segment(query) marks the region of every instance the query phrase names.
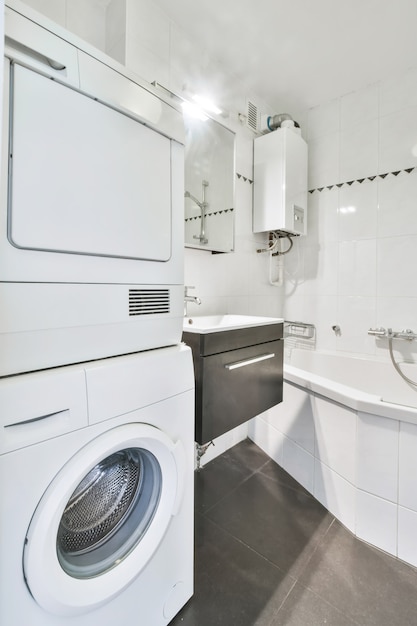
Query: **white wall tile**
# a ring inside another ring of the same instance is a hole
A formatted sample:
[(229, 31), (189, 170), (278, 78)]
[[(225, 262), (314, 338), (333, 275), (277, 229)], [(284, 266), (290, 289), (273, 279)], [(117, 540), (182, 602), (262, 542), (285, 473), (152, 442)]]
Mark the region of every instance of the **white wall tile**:
[(302, 321), (315, 324), (316, 330), (316, 340), (315, 345), (317, 350), (327, 350), (332, 351), (336, 350), (338, 339), (331, 327), (339, 323), (338, 316), (338, 298), (334, 295), (327, 296), (319, 294), (313, 295), (304, 295), (304, 309), (305, 313)]
[(66, 0), (25, 0), (25, 4), (45, 15), (50, 19), (63, 26), (65, 26), (66, 18)]
[(222, 263), (222, 270), (227, 276), (226, 285), (227, 295), (231, 296), (248, 295), (250, 288), (250, 255), (243, 251), (243, 253), (236, 249), (234, 254), (228, 254), (226, 258), (219, 259)]
[(377, 248), (376, 243), (376, 239), (368, 239), (361, 241), (344, 241), (339, 244), (339, 281), (338, 286), (339, 294), (343, 296), (349, 296), (353, 295), (370, 297), (376, 295), (376, 269), (377, 259), (376, 254)]
[(155, 53), (142, 46), (138, 40), (132, 41), (128, 36), (126, 43), (126, 64), (128, 68), (140, 77), (150, 83), (155, 81), (165, 86), (168, 84), (170, 75), (169, 65)]
[(313, 495), (343, 524), (352, 532), (355, 532), (356, 506), (356, 490), (353, 485), (327, 466), (316, 459), (315, 463), (314, 486), (314, 490)]
[(255, 417), (249, 424), (248, 437), (277, 463), (282, 466), (283, 452), (284, 436), (280, 433), (269, 423), (264, 420), (263, 415)]
[(340, 107), (340, 127), (342, 131), (353, 128), (364, 123), (378, 118), (378, 111), (379, 85), (375, 83), (357, 91), (349, 93), (341, 98)]
[(283, 395), (283, 403), (271, 408), (265, 415), (265, 419), (279, 431), (297, 445), (311, 454), (314, 454), (315, 445), (314, 422), (311, 400), (312, 396), (295, 386), (284, 382)]
[(417, 512), (417, 490), (416, 486), (417, 466), (417, 425), (401, 422), (399, 438), (399, 504), (402, 506)]
[(122, 62), (125, 62), (126, 27), (126, 0), (111, 0), (107, 6), (106, 15), (105, 44), (106, 53), (110, 54), (110, 51), (115, 51), (121, 46), (123, 46)]
[[(253, 181), (253, 132), (239, 124), (234, 129), (236, 133), (235, 143), (236, 159), (236, 172), (248, 178)], [(241, 183), (246, 185), (251, 192), (252, 195), (253, 188), (251, 184)], [(236, 180), (237, 184), (239, 179)]]
[(338, 241), (338, 218), (339, 196), (339, 189), (335, 186), (332, 190), (325, 189), (321, 192), (315, 192), (308, 195), (308, 235), (309, 241), (315, 241), (319, 243)]
[[(417, 189), (417, 172), (402, 172), (396, 176), (389, 174), (385, 179), (377, 178), (331, 190), (339, 195), (338, 240), (341, 244), (339, 257), (331, 271), (327, 243), (335, 241), (333, 215), (325, 208), (327, 189), (309, 195), (309, 232), (304, 241), (304, 259), (296, 280), (292, 279), (286, 287), (285, 311), (290, 311), (292, 317), (306, 317), (306, 299), (315, 295), (323, 301), (330, 296), (329, 285), (337, 286), (339, 297), (338, 309), (343, 332), (336, 342), (336, 350), (366, 354), (378, 354), (388, 359), (387, 351), (366, 336), (368, 324), (375, 325), (376, 318), (407, 320), (406, 326), (411, 327), (415, 316), (415, 303), (417, 296), (417, 245), (414, 201)], [(402, 75), (369, 86), (312, 109), (308, 113), (309, 171), (309, 188), (314, 189), (388, 172), (398, 171), (417, 165), (417, 68)], [(334, 349), (329, 337), (326, 349)]]
[(396, 176), (390, 175), (383, 179), (379, 179), (377, 184), (378, 188), (378, 237), (388, 237), (398, 235), (417, 234), (417, 225), (415, 199), (417, 196), (417, 170), (410, 173), (404, 171)]
[(307, 116), (307, 124), (308, 126), (307, 139), (309, 143), (314, 139), (333, 133), (338, 132), (340, 127), (340, 103), (339, 98), (331, 101), (327, 102), (320, 106), (315, 107), (309, 110)]
[(412, 167), (417, 165), (417, 106), (414, 106), (380, 118), (379, 157), (379, 163), (378, 170), (380, 174)]
[(126, 41), (124, 36), (112, 46), (108, 46), (106, 43), (106, 53), (111, 57), (123, 65), (125, 64), (126, 50)]
[(374, 175), (377, 171), (378, 165), (378, 119), (372, 119), (361, 123), (351, 128), (342, 131), (340, 135), (340, 169), (339, 176), (341, 182), (345, 182), (359, 179)]
[(380, 82), (380, 115), (383, 117), (389, 114), (395, 113), (411, 106), (417, 106), (417, 69), (413, 68), (404, 74), (400, 74)]
[(304, 293), (308, 294), (333, 295), (337, 294), (338, 272), (337, 264), (338, 256), (338, 243), (326, 243), (312, 246), (306, 246), (304, 254)]
[(408, 235), (410, 236), (386, 237), (378, 240), (377, 292), (380, 297), (417, 297), (417, 235)]
[[(246, 313), (250, 315), (275, 317), (282, 318), (284, 297), (282, 293), (276, 293), (275, 295), (255, 296), (248, 296), (248, 305)], [(229, 312), (239, 312), (237, 311), (231, 311), (229, 308)]]
[(355, 466), (356, 460), (355, 456), (356, 444), (356, 413), (337, 404), (319, 397), (314, 397), (314, 417), (316, 440), (315, 456), (324, 464), (351, 483), (355, 484)]
[(416, 567), (417, 567), (417, 535), (416, 531), (417, 525), (417, 513), (402, 507), (398, 507), (398, 558), (399, 558)]
[(308, 171), (308, 188), (313, 189), (335, 184), (339, 179), (339, 147), (340, 139), (338, 131), (318, 137), (309, 141), (308, 148), (309, 152)]
[(313, 493), (314, 487), (314, 466), (315, 468), (314, 456), (296, 444), (290, 439), (284, 437), (283, 446), (282, 467), (298, 482), (311, 493)]
[[(376, 326), (390, 327), (395, 329), (412, 328), (417, 328), (417, 298), (405, 297), (382, 297), (377, 299), (377, 313)], [(386, 343), (380, 349), (387, 354), (387, 347)], [(417, 349), (417, 344), (413, 347)], [(416, 344), (413, 341), (411, 345)]]
[(84, 0), (67, 0), (66, 9), (66, 28), (104, 52), (106, 48), (106, 11), (105, 7), (94, 2), (87, 2)]
[(362, 353), (367, 355), (375, 353), (375, 341), (373, 337), (367, 335), (368, 328), (375, 326), (376, 310), (376, 305), (375, 298), (358, 296), (339, 296), (338, 301), (338, 318), (341, 329), (341, 334), (338, 339), (337, 350), (358, 354)]
[(362, 183), (355, 183), (350, 186), (345, 185), (340, 189), (339, 202), (339, 215), (338, 219), (339, 229), (339, 241), (345, 241), (363, 239), (373, 239), (376, 237), (377, 225), (377, 185), (373, 182), (364, 182)]
[(393, 502), (398, 503), (398, 459), (399, 421), (368, 414), (359, 413), (358, 418), (357, 447), (357, 469), (356, 484), (359, 489)]
[(249, 184), (241, 179), (237, 179), (235, 186), (235, 213), (234, 217), (235, 221), (235, 238), (246, 237), (252, 232), (252, 185)]
[(195, 295), (199, 296), (198, 289), (196, 289), (196, 286), (201, 284), (201, 260), (204, 254), (210, 254), (196, 249), (185, 248), (184, 254), (185, 258), (184, 279), (184, 283), (185, 285), (194, 287), (194, 290), (189, 292), (192, 294), (195, 293)]
[[(294, 238), (294, 244), (290, 253), (283, 258), (284, 272), (285, 282), (284, 291), (288, 299), (290, 296), (299, 296), (303, 294), (305, 290), (306, 281), (305, 272), (305, 255), (307, 238), (303, 237)], [(313, 243), (317, 251), (318, 243)]]
[(148, 0), (126, 0), (127, 40), (127, 59), (129, 64), (134, 60), (136, 51), (138, 46), (145, 49), (169, 65), (170, 59), (170, 32), (171, 24), (167, 15), (155, 4)]
[(395, 556), (397, 553), (397, 506), (392, 503), (364, 492), (357, 490), (356, 513), (356, 535), (361, 539)]

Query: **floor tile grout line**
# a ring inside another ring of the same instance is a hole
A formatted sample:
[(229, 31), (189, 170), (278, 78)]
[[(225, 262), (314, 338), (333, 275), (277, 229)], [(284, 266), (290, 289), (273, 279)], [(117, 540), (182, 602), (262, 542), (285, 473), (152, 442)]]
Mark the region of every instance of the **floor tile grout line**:
[(314, 546), (310, 555), (307, 559), (306, 562), (302, 568), (302, 570), (299, 575), (304, 571), (319, 548), (322, 547), (325, 540), (331, 528), (335, 522), (336, 517), (335, 519), (334, 515), (329, 523), (329, 524), (322, 537), (318, 540), (317, 544)]
[[(262, 469), (272, 461), (274, 463), (273, 459), (267, 459), (258, 469), (254, 470), (247, 476), (243, 479), (232, 489), (225, 494), (202, 513), (204, 514), (210, 512), (212, 508), (216, 506), (236, 491), (240, 487), (251, 478), (256, 475), (260, 474), (269, 481), (274, 482), (278, 484), (282, 487), (290, 490), (294, 492), (299, 492), (313, 500), (317, 500), (313, 495), (308, 492), (300, 485), (300, 489), (287, 484), (284, 482), (275, 479), (262, 472)], [(281, 469), (284, 469), (278, 464), (276, 465)]]
[(207, 520), (216, 527), (243, 546), (259, 557), (264, 561), (270, 564), (276, 569), (287, 577), (287, 576), (296, 582), (297, 578), (287, 572), (274, 562), (259, 552), (252, 546), (233, 534), (222, 526), (208, 517)]
[(279, 612), (284, 608), (284, 604), (286, 603), (294, 589), (297, 584), (311, 593), (318, 598), (324, 603), (328, 606), (335, 610), (346, 618), (351, 622), (352, 626), (362, 626), (360, 622), (359, 622), (351, 616), (344, 613), (341, 610), (337, 605), (333, 604), (323, 597), (318, 593), (309, 587), (302, 583), (297, 579), (294, 583), (289, 592), (275, 613), (271, 621), (268, 626), (274, 626), (274, 620), (279, 616)]
[[(267, 479), (277, 483), (282, 486), (296, 492), (299, 492), (313, 500), (319, 502), (315, 496), (309, 492), (299, 483), (300, 488), (295, 487), (288, 484), (278, 479), (278, 480), (271, 477), (266, 474), (262, 475)], [(281, 470), (286, 471), (277, 463), (270, 458), (262, 467), (267, 464), (271, 461), (277, 465)], [(261, 470), (258, 470), (260, 474)]]
[(273, 626), (276, 619), (279, 613), (279, 612), (289, 597), (293, 590), (296, 585), (297, 585), (298, 579), (295, 579), (291, 587), (279, 606), (272, 616), (271, 620), (268, 625), (269, 626)]
[[(232, 489), (225, 494), (202, 513), (204, 515), (212, 510), (211, 509), (215, 507), (232, 494), (241, 486), (251, 478), (259, 472), (259, 467), (257, 470), (253, 470), (247, 477), (243, 479)], [(266, 460), (265, 463), (263, 463), (262, 467), (267, 464), (270, 460)]]

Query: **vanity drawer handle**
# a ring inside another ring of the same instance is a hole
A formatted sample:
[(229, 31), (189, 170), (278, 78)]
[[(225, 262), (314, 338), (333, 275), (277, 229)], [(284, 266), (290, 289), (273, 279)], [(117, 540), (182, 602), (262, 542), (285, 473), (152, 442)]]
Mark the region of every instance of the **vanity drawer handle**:
[(225, 369), (231, 370), (235, 369), (249, 365), (266, 360), (270, 359), (275, 357), (275, 353), (264, 354), (259, 356), (248, 359), (237, 361), (233, 363), (225, 365)]

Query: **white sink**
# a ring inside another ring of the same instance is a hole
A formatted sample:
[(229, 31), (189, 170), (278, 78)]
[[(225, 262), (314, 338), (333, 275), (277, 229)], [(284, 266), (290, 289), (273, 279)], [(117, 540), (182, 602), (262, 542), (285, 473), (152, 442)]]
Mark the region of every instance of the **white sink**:
[(203, 316), (184, 317), (183, 330), (187, 332), (193, 332), (202, 334), (243, 328), (278, 323), (282, 323), (284, 319), (259, 316), (241, 315), (209, 315)]

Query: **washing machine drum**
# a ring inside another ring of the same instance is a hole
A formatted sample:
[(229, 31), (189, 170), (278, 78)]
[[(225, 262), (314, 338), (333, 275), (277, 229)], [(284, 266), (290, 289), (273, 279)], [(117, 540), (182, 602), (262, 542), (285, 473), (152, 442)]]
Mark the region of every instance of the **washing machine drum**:
[(93, 467), (79, 484), (71, 496), (61, 518), (57, 536), (57, 555), (62, 568), (70, 575), (81, 578), (88, 578), (102, 573), (115, 565), (128, 554), (141, 539), (152, 520), (159, 502), (162, 481), (160, 467), (154, 455), (148, 451), (140, 448), (130, 448), (114, 453)]
[(80, 450), (62, 469), (53, 480), (39, 503), (28, 530), (24, 551), (24, 572), (28, 587), (35, 600), (47, 611), (61, 615), (73, 615), (92, 610), (110, 600), (123, 590), (143, 569), (159, 545), (173, 516), (178, 510), (185, 478), (184, 452), (181, 442), (175, 443), (160, 430), (146, 424), (130, 424), (113, 429), (105, 433)]

